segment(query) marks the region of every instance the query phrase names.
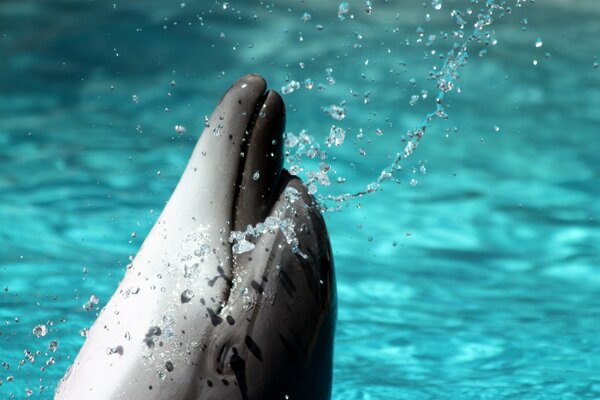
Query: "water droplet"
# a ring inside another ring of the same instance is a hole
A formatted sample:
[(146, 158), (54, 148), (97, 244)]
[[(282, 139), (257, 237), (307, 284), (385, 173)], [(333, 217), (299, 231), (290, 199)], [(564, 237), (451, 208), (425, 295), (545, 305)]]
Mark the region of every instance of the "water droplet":
[(347, 2), (341, 2), (338, 8), (338, 18), (343, 21), (344, 20), (345, 20), (347, 15), (349, 12), (349, 3)]
[(282, 86), (281, 90), (282, 94), (286, 95), (292, 93), (296, 90), (300, 88), (300, 83), (296, 81), (292, 80), (287, 84), (283, 86)]
[(334, 119), (339, 121), (343, 120), (346, 116), (346, 108), (342, 103), (341, 105), (337, 105), (333, 104), (328, 107), (322, 107), (322, 110), (327, 114)]
[(541, 39), (539, 38), (537, 39), (536, 39), (535, 43), (535, 47), (538, 48), (542, 47), (543, 43)]
[(307, 22), (311, 20), (312, 18), (311, 14), (305, 12), (302, 16), (301, 19), (303, 22)]
[(254, 172), (253, 177), (252, 177), (254, 181), (256, 181), (260, 178), (260, 174), (258, 170)]
[(55, 352), (57, 350), (58, 346), (58, 342), (55, 340), (51, 340), (48, 345), (48, 349), (53, 352)]
[(326, 140), (325, 144), (329, 147), (333, 146), (331, 145), (339, 146), (343, 144), (345, 137), (345, 133), (344, 129), (343, 129), (334, 125), (332, 125), (329, 135)]
[(184, 126), (180, 125), (175, 125), (175, 129), (176, 133), (181, 135), (185, 133), (186, 132), (186, 128)]
[(48, 330), (46, 326), (42, 324), (35, 326), (32, 331), (33, 335), (38, 338), (41, 337), (45, 336), (48, 332)]
[(83, 308), (84, 310), (89, 312), (90, 311), (99, 303), (99, 298), (95, 295), (91, 295), (89, 299), (85, 304), (84, 302)]
[(236, 242), (232, 247), (232, 251), (237, 254), (239, 254), (253, 250), (256, 246), (254, 244), (244, 239), (241, 239)]

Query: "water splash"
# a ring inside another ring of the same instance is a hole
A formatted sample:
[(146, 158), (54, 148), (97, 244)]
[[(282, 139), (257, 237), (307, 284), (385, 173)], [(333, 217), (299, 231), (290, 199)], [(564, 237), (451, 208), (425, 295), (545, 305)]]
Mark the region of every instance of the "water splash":
[[(382, 169), (377, 179), (365, 185), (364, 189), (351, 193), (319, 195), (317, 199), (323, 211), (333, 211), (340, 210), (345, 202), (380, 190), (385, 182), (390, 180), (400, 183), (396, 173), (402, 170), (401, 163), (415, 153), (422, 139), (434, 120), (448, 118), (445, 106), (445, 98), (450, 92), (457, 91), (461, 68), (465, 66), (469, 59), (469, 49), (475, 45), (491, 46), (497, 43), (494, 32), (491, 28), (493, 23), (511, 13), (512, 9), (507, 0), (487, 0), (472, 22), (472, 31), (466, 32), (469, 17), (475, 13), (470, 8), (464, 11), (453, 9), (449, 15), (459, 29), (453, 32), (453, 37), (463, 40), (454, 42), (451, 48), (444, 55), (441, 64), (433, 66), (429, 72), (427, 79), (435, 82), (437, 90), (434, 109), (425, 116), (420, 124), (409, 129), (399, 140), (403, 145), (402, 150), (396, 153), (391, 163)], [(332, 168), (326, 162), (328, 154), (321, 150), (317, 140), (303, 131), (301, 141), (290, 133), (286, 142), (288, 161), (291, 165), (290, 170), (295, 175), (304, 170), (300, 165), (304, 157), (309, 159), (320, 158), (321, 162), (318, 171), (306, 171), (306, 184), (310, 193), (317, 193), (316, 184), (323, 185), (321, 177)], [(345, 134), (344, 129), (333, 126), (324, 142), (327, 147), (342, 145)], [(338, 105), (322, 109), (334, 118), (345, 114), (345, 107), (341, 113)], [(427, 99), (429, 94), (424, 88), (419, 95), (412, 95), (409, 105), (414, 105), (421, 99)], [(436, 11), (440, 11), (443, 5), (441, 0), (433, 0), (431, 4)], [(426, 45), (430, 46), (436, 39), (436, 35), (428, 35)], [(511, 3), (516, 7), (521, 7), (526, 0), (516, 0)], [(328, 68), (326, 72), (331, 84), (336, 82), (331, 76), (332, 69)], [(425, 30), (419, 26), (417, 33), (420, 38), (425, 37)], [(539, 48), (542, 44), (539, 38), (534, 45)], [(412, 78), (411, 85), (416, 86), (416, 80)], [(366, 154), (363, 149), (360, 154)]]

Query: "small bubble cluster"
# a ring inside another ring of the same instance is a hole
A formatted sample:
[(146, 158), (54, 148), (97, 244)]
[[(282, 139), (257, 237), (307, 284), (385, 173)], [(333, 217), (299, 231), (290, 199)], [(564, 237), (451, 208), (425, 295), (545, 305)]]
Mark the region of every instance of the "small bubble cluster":
[(46, 326), (46, 325), (41, 324), (36, 326), (35, 326), (32, 331), (33, 335), (38, 338), (43, 337), (48, 333), (48, 329)]
[(95, 295), (92, 294), (87, 302), (84, 303), (82, 307), (83, 307), (84, 310), (88, 312), (92, 310), (97, 306), (99, 302), (99, 298)]

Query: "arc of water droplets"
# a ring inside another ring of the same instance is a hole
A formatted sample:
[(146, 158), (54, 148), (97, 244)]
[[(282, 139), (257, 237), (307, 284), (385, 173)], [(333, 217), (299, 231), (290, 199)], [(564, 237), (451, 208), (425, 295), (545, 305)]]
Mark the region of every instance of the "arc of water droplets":
[[(322, 211), (333, 211), (340, 210), (344, 202), (378, 191), (384, 182), (393, 178), (395, 172), (401, 170), (401, 162), (413, 154), (425, 134), (427, 128), (435, 118), (448, 118), (443, 105), (445, 94), (452, 91), (455, 87), (455, 82), (459, 78), (458, 69), (467, 64), (468, 58), (467, 51), (471, 43), (481, 41), (484, 37), (484, 44), (489, 43), (491, 38), (488, 28), (495, 20), (491, 17), (495, 10), (501, 10), (503, 18), (505, 11), (510, 13), (511, 9), (504, 0), (497, 4), (495, 0), (486, 0), (485, 6), (480, 12), (474, 25), (474, 29), (470, 36), (461, 44), (454, 43), (453, 49), (449, 51), (441, 67), (438, 72), (430, 71), (430, 77), (437, 80), (437, 86), (439, 90), (436, 100), (436, 110), (426, 115), (422, 124), (407, 132), (408, 140), (403, 151), (397, 153), (392, 163), (383, 169), (377, 179), (367, 185), (365, 189), (354, 193), (347, 193), (339, 195), (318, 196)], [(465, 22), (458, 13), (453, 12), (452, 16), (460, 26), (462, 31)], [(306, 186), (314, 185), (315, 178), (309, 174)], [(337, 205), (333, 208), (327, 207), (324, 201), (332, 201)], [(521, 7), (525, 0), (516, 0), (515, 7)]]

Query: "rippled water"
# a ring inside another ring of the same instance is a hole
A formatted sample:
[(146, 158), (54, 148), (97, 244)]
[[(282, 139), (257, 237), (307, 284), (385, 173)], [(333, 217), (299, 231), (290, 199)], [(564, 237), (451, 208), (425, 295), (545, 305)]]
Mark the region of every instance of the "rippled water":
[[(338, 3), (310, 1), (240, 2), (102, 2), (13, 0), (0, 3), (0, 364), (0, 394), (5, 398), (48, 398), (82, 343), (81, 330), (90, 326), (96, 315), (81, 308), (95, 294), (104, 306), (178, 180), (204, 121), (225, 89), (239, 76), (252, 71), (263, 74), (274, 89), (309, 77), (316, 83), (312, 91), (302, 87), (284, 97), (288, 111), (287, 130), (297, 134), (303, 129), (324, 142), (332, 123), (346, 129), (345, 145), (330, 151), (332, 185), (317, 193), (355, 192), (374, 180), (403, 146), (398, 137), (419, 125), (432, 106), (436, 86), (425, 77), (454, 42), (438, 34), (455, 28), (449, 16), (451, 8), (481, 7), (473, 2), (443, 0), (440, 11), (430, 2), (372, 1), (373, 14), (366, 14), (364, 1), (349, 1), (351, 18), (338, 19)], [(497, 45), (473, 48), (458, 81), (462, 93), (452, 92), (445, 101), (450, 120), (433, 122), (415, 154), (404, 162), (399, 184), (387, 182), (383, 190), (345, 204), (343, 211), (326, 214), (335, 256), (338, 279), (339, 311), (334, 370), (333, 399), (576, 399), (600, 397), (600, 229), (600, 130), (599, 5), (594, 0), (529, 2), (493, 24)], [(347, 118), (337, 122), (320, 109), (346, 101)], [(431, 95), (410, 106), (411, 97), (425, 87)], [(50, 331), (39, 339), (31, 332), (40, 323)], [(425, 44), (430, 33), (438, 35), (431, 47)], [(423, 43), (418, 43), (418, 26), (425, 30)], [(48, 348), (53, 339), (59, 343), (55, 353)], [(175, 125), (187, 127), (184, 134), (175, 133)], [(305, 160), (307, 171), (315, 164)]]

